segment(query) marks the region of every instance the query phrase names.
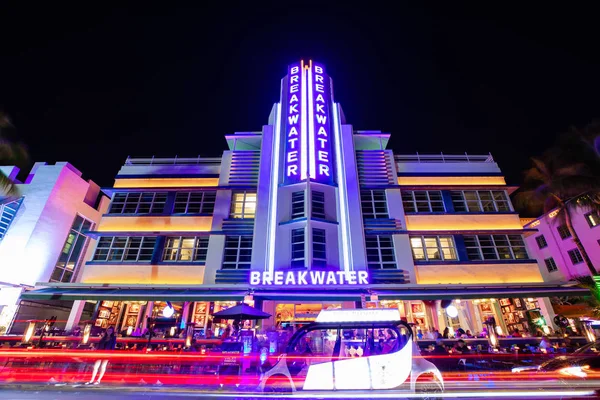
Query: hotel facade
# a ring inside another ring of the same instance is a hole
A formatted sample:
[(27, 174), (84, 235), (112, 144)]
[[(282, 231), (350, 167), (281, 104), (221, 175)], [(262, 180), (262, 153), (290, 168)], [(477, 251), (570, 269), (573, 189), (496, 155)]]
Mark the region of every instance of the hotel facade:
[(114, 325), (120, 330), (147, 324), (150, 318), (170, 318), (181, 328), (192, 326), (202, 334), (222, 328), (210, 315), (239, 301), (248, 301), (273, 316), (260, 322), (260, 330), (276, 330), (313, 320), (322, 308), (393, 307), (422, 334), (447, 327), (481, 332), (491, 316), (505, 335), (516, 329), (535, 332), (536, 326), (555, 328), (549, 296), (576, 295), (586, 292), (563, 278), (547, 284), (536, 260), (528, 254), (523, 237), (534, 228), (524, 228), (508, 197), (515, 188), (507, 185), (501, 171), (491, 155), (395, 155), (387, 146), (390, 135), (379, 131), (354, 131), (333, 95), (332, 83), (322, 64), (301, 62), (290, 65), (281, 83), (281, 100), (273, 106), (266, 125), (260, 131), (240, 132), (225, 136), (228, 148), (220, 158), (129, 158), (121, 168), (112, 188), (103, 190), (112, 197), (108, 210), (87, 234), (96, 240), (88, 258), (72, 282), (39, 283), (35, 289), (22, 294), (23, 299), (73, 301), (67, 330), (80, 323), (82, 310), (94, 303), (93, 323), (98, 328)]

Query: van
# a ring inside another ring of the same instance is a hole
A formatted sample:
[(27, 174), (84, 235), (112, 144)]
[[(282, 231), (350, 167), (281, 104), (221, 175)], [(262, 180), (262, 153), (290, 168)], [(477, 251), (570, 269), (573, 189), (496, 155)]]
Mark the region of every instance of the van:
[(294, 392), (298, 390), (312, 391), (349, 390), (404, 390), (415, 392), (433, 394), (442, 392), (444, 388), (442, 375), (435, 365), (421, 357), (420, 350), (414, 341), (412, 328), (401, 319), (398, 309), (353, 309), (351, 310), (322, 310), (314, 322), (299, 329), (291, 338), (284, 353), (280, 355), (274, 367), (263, 374), (258, 389), (267, 392)]

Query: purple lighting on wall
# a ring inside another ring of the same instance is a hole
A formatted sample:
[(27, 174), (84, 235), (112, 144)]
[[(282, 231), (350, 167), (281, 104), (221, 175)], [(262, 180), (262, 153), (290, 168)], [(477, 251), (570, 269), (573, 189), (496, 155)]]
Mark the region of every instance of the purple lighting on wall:
[(310, 86), (308, 99), (310, 116), (309, 130), (310, 140), (312, 147), (310, 154), (310, 179), (318, 182), (330, 184), (333, 183), (333, 171), (331, 137), (331, 121), (330, 100), (331, 88), (330, 79), (325, 73), (325, 69), (322, 64), (314, 63), (310, 67), (310, 76), (308, 80)]
[(284, 104), (285, 114), (285, 140), (284, 183), (289, 184), (299, 182), (306, 172), (302, 167), (302, 157), (306, 157), (303, 147), (305, 139), (302, 134), (305, 124), (302, 117), (304, 105), (304, 84), (302, 63), (296, 63), (288, 66), (287, 87), (286, 86), (287, 97)]

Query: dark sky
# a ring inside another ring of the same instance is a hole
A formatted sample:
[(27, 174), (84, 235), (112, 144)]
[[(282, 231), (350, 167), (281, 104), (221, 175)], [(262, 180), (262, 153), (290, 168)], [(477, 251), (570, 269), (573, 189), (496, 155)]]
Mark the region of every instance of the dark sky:
[(223, 6), (176, 7), (165, 1), (160, 9), (148, 6), (120, 9), (63, 7), (54, 2), (45, 10), (29, 4), (0, 9), (0, 106), (11, 115), (21, 140), (27, 144), (35, 161), (69, 161), (102, 186), (109, 186), (126, 156), (218, 156), (226, 148), (223, 135), (237, 131), (260, 130), (279, 94), (280, 79), (286, 72), (286, 65), (301, 58), (322, 61), (334, 80), (336, 98), (342, 105), (349, 123), (359, 130), (381, 130), (392, 133), (391, 147), (398, 153), (492, 153), (512, 184), (518, 184), (529, 157), (538, 154), (571, 125), (583, 125), (600, 116), (600, 36), (594, 10), (554, 8), (461, 8), (428, 9), (406, 6), (361, 9), (294, 1), (283, 1), (266, 6), (251, 1), (242, 6), (220, 1)]

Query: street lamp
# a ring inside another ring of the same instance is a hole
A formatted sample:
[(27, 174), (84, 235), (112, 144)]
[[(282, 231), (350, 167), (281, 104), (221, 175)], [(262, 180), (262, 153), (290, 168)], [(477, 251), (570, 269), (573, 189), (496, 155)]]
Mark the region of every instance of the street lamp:
[(86, 345), (88, 344), (91, 333), (92, 324), (86, 324), (83, 331), (82, 342), (82, 344)]
[(485, 322), (484, 324), (486, 325), (488, 333), (488, 337), (490, 349), (493, 351), (497, 351), (499, 342), (498, 341), (498, 337), (496, 331), (496, 325), (495, 318), (493, 317), (489, 317)]
[(35, 331), (35, 327), (36, 323), (34, 322), (29, 322), (29, 324), (27, 328), (24, 333), (22, 340), (24, 344), (30, 343), (31, 339), (33, 336)]

